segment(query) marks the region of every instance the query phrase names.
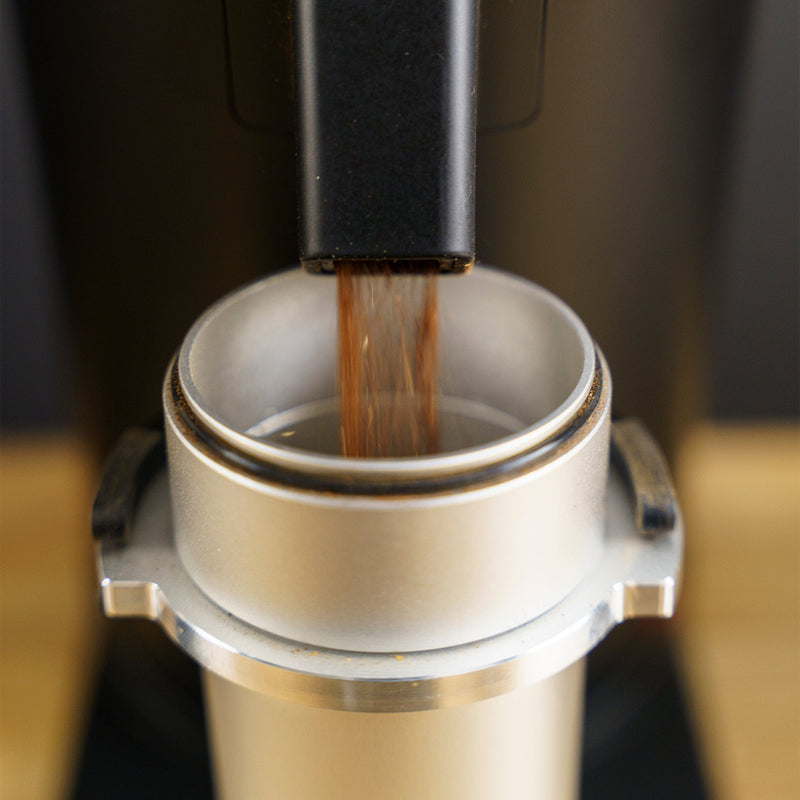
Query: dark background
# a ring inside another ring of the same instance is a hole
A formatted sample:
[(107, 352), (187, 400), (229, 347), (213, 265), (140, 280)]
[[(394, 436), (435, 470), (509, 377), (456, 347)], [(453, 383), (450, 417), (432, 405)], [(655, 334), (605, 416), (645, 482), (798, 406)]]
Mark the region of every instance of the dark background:
[[(198, 3), (190, 18), (169, 4), (141, 13), (129, 3), (123, 41), (104, 3), (3, 2), (2, 51), (2, 371), (0, 407), (4, 431), (80, 423), (105, 443), (120, 428), (157, 409), (159, 375), (189, 322), (211, 299), (256, 274), (295, 260), (291, 113), (281, 65), (266, 64), (274, 76), (270, 97), (252, 99), (241, 81), (233, 87), (241, 96), (226, 99), (226, 71), (191, 62), (193, 51), (216, 39), (208, 31), (223, 9), (219, 3)], [(757, 0), (752, 5), (727, 3), (725, 51), (713, 64), (726, 88), (708, 90), (720, 105), (715, 136), (701, 153), (716, 163), (702, 188), (713, 195), (703, 242), (698, 343), (708, 388), (699, 410), (721, 417), (795, 417), (799, 409), (798, 134), (797, 6), (777, 0)], [(597, 310), (567, 281), (532, 275), (561, 294), (587, 318), (625, 388), (625, 361), (603, 326), (613, 308)], [(479, 252), (504, 253), (493, 241), (479, 203)], [(158, 50), (165, 37), (186, 47), (166, 64)], [(235, 42), (236, 13), (246, 14), (246, 4), (228, 4), (229, 42)], [(268, 57), (279, 58), (285, 30), (276, 25)], [(560, 99), (545, 87), (545, 114)], [(153, 398), (146, 403), (132, 398), (131, 385)], [(165, 274), (169, 262), (184, 264), (178, 277)], [(248, 55), (233, 47), (233, 70)], [(281, 185), (284, 197), (262, 190), (269, 183)], [(249, 124), (228, 101), (244, 109), (256, 122)], [(644, 329), (651, 299), (642, 294)], [(219, 64), (224, 62), (226, 41), (218, 40)], [(265, 108), (275, 109), (273, 120), (258, 118)], [(548, 73), (557, 84), (557, 65), (551, 62)], [(236, 150), (221, 143), (226, 136), (235, 140)]]

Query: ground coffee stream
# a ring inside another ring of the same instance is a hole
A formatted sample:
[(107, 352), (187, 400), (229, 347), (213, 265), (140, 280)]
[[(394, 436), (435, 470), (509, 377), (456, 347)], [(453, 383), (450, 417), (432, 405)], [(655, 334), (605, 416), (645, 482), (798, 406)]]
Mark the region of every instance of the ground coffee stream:
[(340, 436), (343, 455), (358, 457), (404, 457), (439, 452), (439, 430), (437, 414), (438, 374), (437, 270), (431, 265), (413, 265), (399, 274), (380, 261), (342, 262), (337, 266), (338, 326), (338, 378), (341, 404)]

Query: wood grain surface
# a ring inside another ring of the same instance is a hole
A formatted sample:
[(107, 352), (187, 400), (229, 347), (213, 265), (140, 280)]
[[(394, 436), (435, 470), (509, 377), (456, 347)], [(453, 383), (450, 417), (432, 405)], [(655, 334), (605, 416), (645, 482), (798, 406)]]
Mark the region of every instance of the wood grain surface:
[(682, 446), (676, 472), (687, 525), (685, 584), (676, 626), (684, 674), (689, 688), (705, 762), (719, 800), (789, 800), (800, 797), (800, 432), (796, 427), (708, 426), (695, 429)]
[(89, 511), (93, 480), (90, 458), (76, 438), (43, 436), (4, 440), (0, 449), (0, 799), (5, 800), (53, 800), (67, 797), (79, 749), (96, 667), (96, 634), (100, 620), (94, 582), (93, 550), (89, 531)]

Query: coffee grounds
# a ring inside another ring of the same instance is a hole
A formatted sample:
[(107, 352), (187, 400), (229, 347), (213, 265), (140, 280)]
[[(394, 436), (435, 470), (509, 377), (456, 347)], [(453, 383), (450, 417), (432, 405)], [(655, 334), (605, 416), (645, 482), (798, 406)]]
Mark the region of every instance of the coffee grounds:
[(341, 400), (340, 435), (343, 455), (355, 457), (407, 457), (435, 453), (440, 449), (437, 413), (438, 373), (438, 333), (437, 310), (438, 270), (430, 263), (413, 265), (402, 274), (394, 273), (386, 263), (378, 261), (350, 261), (337, 264), (339, 385)]

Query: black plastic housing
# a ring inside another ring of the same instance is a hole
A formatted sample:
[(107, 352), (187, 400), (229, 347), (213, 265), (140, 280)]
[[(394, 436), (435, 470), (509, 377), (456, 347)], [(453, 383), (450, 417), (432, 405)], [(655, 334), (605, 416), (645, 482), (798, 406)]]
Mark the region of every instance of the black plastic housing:
[(294, 0), (301, 242), (301, 258), (309, 269), (331, 270), (335, 259), (437, 260), (444, 269), (465, 269), (474, 259), (474, 233), (477, 0), (403, 0), (388, 3), (371, 0)]

